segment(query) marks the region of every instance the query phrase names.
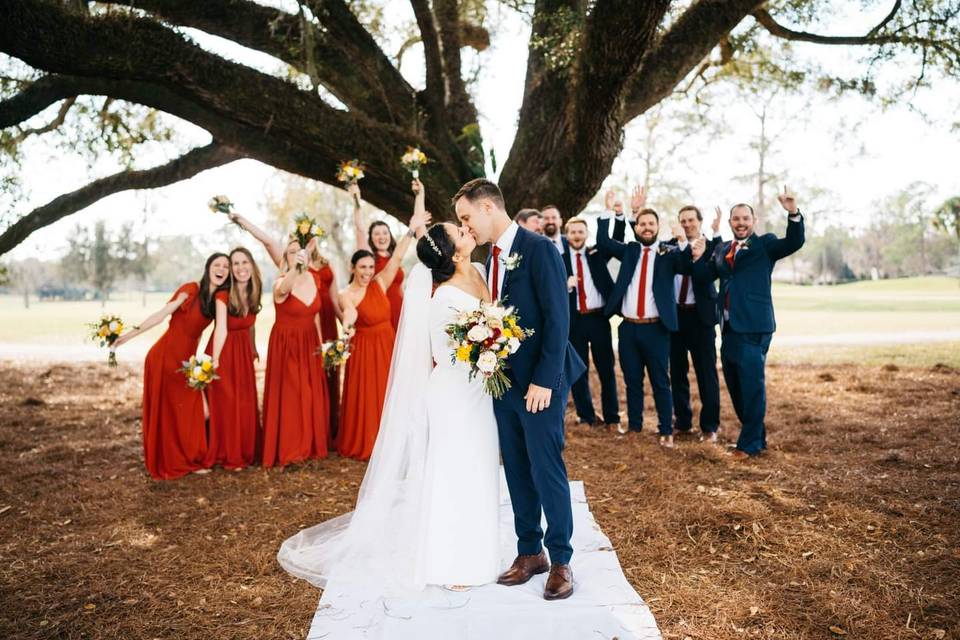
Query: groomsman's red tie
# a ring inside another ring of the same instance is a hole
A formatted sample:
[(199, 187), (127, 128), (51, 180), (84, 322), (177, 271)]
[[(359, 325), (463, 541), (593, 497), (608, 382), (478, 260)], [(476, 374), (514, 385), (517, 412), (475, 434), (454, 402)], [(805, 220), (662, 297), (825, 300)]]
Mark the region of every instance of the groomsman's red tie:
[(642, 260), (639, 285), (637, 311), (638, 317), (639, 319), (643, 319), (645, 315), (646, 281), (647, 275), (649, 247), (644, 247)]
[(735, 256), (738, 249), (739, 241), (733, 241), (730, 246), (729, 250), (725, 256), (726, 261), (731, 269), (733, 269)]
[(492, 276), (491, 295), (493, 302), (499, 299), (499, 257), (501, 250), (498, 246), (494, 245), (493, 249), (492, 268)]
[(688, 293), (690, 280), (690, 276), (686, 275), (683, 275), (679, 294), (679, 304), (686, 304), (687, 297)]
[(577, 284), (579, 309), (581, 313), (587, 311), (587, 303), (585, 291), (583, 265), (581, 253), (577, 252), (576, 256), (577, 264)]

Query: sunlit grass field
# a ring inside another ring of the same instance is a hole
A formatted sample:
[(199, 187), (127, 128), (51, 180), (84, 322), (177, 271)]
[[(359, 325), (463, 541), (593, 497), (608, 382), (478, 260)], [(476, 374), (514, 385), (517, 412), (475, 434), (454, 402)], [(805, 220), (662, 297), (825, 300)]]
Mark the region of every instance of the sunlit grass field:
[[(778, 326), (770, 356), (773, 361), (893, 363), (924, 365), (939, 362), (960, 366), (960, 285), (956, 279), (944, 277), (924, 277), (815, 287), (776, 284), (773, 289)], [(88, 336), (87, 323), (96, 321), (102, 312), (118, 314), (129, 324), (137, 324), (167, 301), (169, 293), (148, 293), (145, 298), (140, 292), (118, 293), (103, 306), (97, 301), (75, 302), (39, 302), (34, 299), (26, 309), (20, 296), (0, 296), (0, 358), (78, 359), (98, 356)], [(257, 340), (263, 354), (274, 319), (274, 310), (269, 298), (265, 296), (264, 307), (257, 319)], [(126, 360), (141, 357), (166, 327), (165, 322), (129, 345)]]

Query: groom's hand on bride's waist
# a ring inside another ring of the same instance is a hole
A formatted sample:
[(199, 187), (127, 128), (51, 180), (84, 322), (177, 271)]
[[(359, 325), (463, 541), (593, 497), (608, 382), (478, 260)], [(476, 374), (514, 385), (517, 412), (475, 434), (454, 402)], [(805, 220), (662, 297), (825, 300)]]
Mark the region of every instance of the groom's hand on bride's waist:
[(539, 386), (531, 383), (525, 396), (527, 412), (536, 413), (549, 407), (552, 394), (552, 390), (544, 387)]

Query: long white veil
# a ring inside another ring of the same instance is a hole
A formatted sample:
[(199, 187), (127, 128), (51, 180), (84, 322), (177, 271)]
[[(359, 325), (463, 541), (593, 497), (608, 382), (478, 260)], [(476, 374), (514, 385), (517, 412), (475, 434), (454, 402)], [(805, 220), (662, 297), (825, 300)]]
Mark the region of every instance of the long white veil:
[(325, 589), (329, 580), (339, 583), (361, 583), (373, 580), (388, 591), (422, 588), (414, 583), (414, 568), (427, 440), (426, 387), (432, 368), (429, 321), (432, 279), (430, 270), (418, 262), (406, 279), (403, 305), (391, 364), (379, 432), (359, 493), (355, 510), (302, 531), (283, 542), (277, 558), (284, 570)]

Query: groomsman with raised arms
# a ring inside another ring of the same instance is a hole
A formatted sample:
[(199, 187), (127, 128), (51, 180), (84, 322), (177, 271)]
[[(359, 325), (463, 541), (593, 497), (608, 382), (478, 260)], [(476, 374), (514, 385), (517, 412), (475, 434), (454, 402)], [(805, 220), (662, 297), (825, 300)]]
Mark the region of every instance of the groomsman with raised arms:
[(702, 237), (692, 243), (694, 279), (703, 282), (720, 281), (717, 309), (722, 334), (721, 361), (725, 382), (742, 429), (733, 455), (743, 459), (757, 455), (766, 449), (765, 411), (766, 407), (765, 376), (765, 358), (776, 327), (771, 292), (771, 274), (776, 262), (798, 251), (804, 245), (804, 223), (794, 195), (784, 186), (784, 192), (778, 195), (779, 201), (788, 214), (786, 236), (780, 239), (774, 234), (757, 235), (754, 231), (756, 219), (752, 206), (742, 203), (734, 205), (730, 212), (730, 224), (735, 239), (716, 246), (712, 252), (707, 252), (707, 243)]
[[(715, 326), (717, 322), (716, 302), (717, 294), (713, 281), (694, 280), (691, 275), (676, 275), (674, 287), (678, 316), (678, 330), (671, 335), (670, 373), (676, 431), (686, 433), (692, 431), (693, 413), (690, 396), (688, 352), (693, 363), (701, 402), (699, 421), (702, 440), (716, 443), (720, 411), (720, 392), (716, 363)], [(703, 237), (708, 254), (721, 241), (719, 231), (722, 215), (720, 208), (716, 207), (716, 216), (712, 224), (712, 240), (702, 233), (703, 216), (698, 207), (689, 204), (678, 211), (678, 220), (689, 243)], [(677, 244), (676, 238), (667, 243)]]
[(621, 314), (623, 321), (619, 329), (618, 355), (626, 386), (629, 431), (640, 432), (643, 424), (644, 372), (649, 376), (656, 406), (661, 446), (673, 448), (672, 418), (673, 406), (669, 377), (670, 333), (677, 330), (677, 312), (673, 288), (675, 275), (691, 271), (691, 254), (682, 228), (676, 224), (673, 231), (679, 243), (676, 247), (659, 242), (659, 217), (656, 211), (645, 207), (646, 197), (644, 187), (637, 187), (631, 201), (635, 222), (634, 231), (638, 241), (625, 244), (610, 237), (611, 213), (605, 213), (598, 222), (598, 245), (601, 251), (619, 259), (621, 264), (617, 279), (605, 306), (605, 315)]
[(591, 350), (600, 382), (603, 422), (608, 426), (620, 427), (619, 402), (614, 367), (614, 357), (611, 326), (604, 312), (607, 297), (612, 293), (614, 282), (606, 265), (611, 256), (602, 252), (596, 247), (587, 247), (588, 228), (586, 220), (573, 216), (565, 225), (566, 237), (569, 249), (565, 256), (567, 270), (569, 274), (568, 287), (570, 294), (570, 341), (588, 369), (572, 386), (572, 393), (577, 414), (580, 422), (593, 426), (598, 424), (591, 393), (589, 377), (589, 354)]

